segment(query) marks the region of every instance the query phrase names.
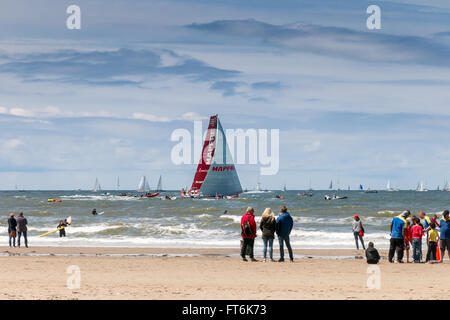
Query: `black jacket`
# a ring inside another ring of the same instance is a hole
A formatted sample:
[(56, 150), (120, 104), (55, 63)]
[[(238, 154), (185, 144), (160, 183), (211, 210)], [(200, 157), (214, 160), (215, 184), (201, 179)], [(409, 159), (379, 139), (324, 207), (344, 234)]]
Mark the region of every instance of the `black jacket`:
[(12, 230), (16, 231), (17, 223), (15, 218), (14, 217), (10, 217), (8, 220), (8, 232), (11, 232)]
[(274, 219), (273, 218), (270, 222), (270, 217), (264, 217), (263, 219), (262, 217), (260, 224), (260, 228), (262, 232), (262, 238), (265, 239), (274, 239), (275, 232), (276, 226), (276, 220)]
[(380, 259), (380, 256), (377, 250), (377, 249), (368, 247), (370, 248), (366, 249), (366, 254), (367, 262), (370, 263), (370, 262), (375, 263), (373, 262), (377, 263)]

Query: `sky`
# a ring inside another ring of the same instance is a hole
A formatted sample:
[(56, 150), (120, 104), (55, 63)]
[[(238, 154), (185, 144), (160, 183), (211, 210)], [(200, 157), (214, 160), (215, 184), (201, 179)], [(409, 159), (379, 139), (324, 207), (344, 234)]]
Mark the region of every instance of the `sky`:
[[(191, 184), (198, 159), (193, 159), (192, 164), (176, 165), (170, 160), (171, 150), (177, 144), (169, 139), (173, 131), (182, 128), (193, 132), (193, 120), (202, 120), (205, 130), (209, 116), (218, 114), (225, 129), (280, 129), (280, 165), (277, 175), (260, 176), (260, 164), (236, 165), (243, 188), (253, 188), (259, 180), (264, 188), (279, 189), (285, 183), (288, 189), (307, 189), (310, 179), (313, 189), (325, 189), (332, 180), (343, 188), (356, 188), (361, 184), (372, 189), (385, 188), (388, 178), (394, 188), (413, 189), (421, 180), (432, 190), (450, 177), (449, 125), (450, 115), (450, 2), (442, 0), (431, 1), (297, 0), (274, 1), (260, 0), (164, 0), (156, 1), (120, 0), (38, 1), (2, 0), (0, 6), (0, 189), (61, 189), (91, 189), (97, 176), (104, 189), (114, 189), (119, 176), (122, 189), (135, 189), (141, 176), (145, 174), (154, 188), (160, 174), (166, 189), (178, 189)], [(66, 28), (67, 7), (73, 3), (81, 7), (81, 30), (70, 30)], [(381, 8), (381, 30), (367, 30), (367, 7), (374, 4)]]

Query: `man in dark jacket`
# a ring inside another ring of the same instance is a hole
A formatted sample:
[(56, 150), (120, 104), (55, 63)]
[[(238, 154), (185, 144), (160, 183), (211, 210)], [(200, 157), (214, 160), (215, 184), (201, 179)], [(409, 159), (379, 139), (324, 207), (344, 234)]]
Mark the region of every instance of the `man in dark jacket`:
[(27, 234), (27, 219), (24, 217), (22, 211), (17, 219), (18, 243), (18, 247), (20, 247), (20, 242), (22, 234), (24, 237), (25, 245), (28, 249)]
[(249, 258), (250, 256), (251, 261), (258, 261), (254, 257), (253, 250), (254, 244), (254, 240), (256, 236), (256, 231), (257, 229), (255, 220), (254, 211), (253, 207), (248, 207), (246, 213), (242, 216), (241, 221), (241, 235), (243, 240), (241, 250), (241, 256), (244, 261), (248, 261), (245, 256), (248, 248)]
[(368, 265), (369, 264), (378, 264), (379, 260), (380, 260), (380, 256), (377, 250), (377, 249), (374, 248), (374, 246), (373, 242), (369, 242), (368, 247), (366, 250), (366, 256)]
[(277, 232), (280, 248), (280, 257), (279, 262), (284, 262), (284, 244), (285, 242), (288, 249), (291, 263), (294, 261), (292, 249), (290, 243), (289, 236), (293, 227), (293, 220), (287, 209), (286, 205), (281, 208), (281, 215), (277, 218), (276, 225), (276, 234)]
[[(15, 247), (16, 231), (17, 223), (13, 213), (12, 214), (11, 212), (10, 217), (8, 220), (8, 227), (9, 241), (9, 245), (11, 248), (13, 242), (13, 246)], [(12, 241), (10, 240), (14, 240)]]

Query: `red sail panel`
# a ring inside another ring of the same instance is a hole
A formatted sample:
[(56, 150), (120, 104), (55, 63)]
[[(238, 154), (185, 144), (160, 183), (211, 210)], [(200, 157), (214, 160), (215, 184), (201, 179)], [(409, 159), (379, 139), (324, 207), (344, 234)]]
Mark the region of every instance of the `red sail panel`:
[(197, 193), (200, 189), (205, 179), (208, 172), (214, 156), (216, 140), (217, 126), (217, 115), (211, 116), (206, 136), (202, 150), (202, 154), (197, 169), (190, 191), (193, 193)]

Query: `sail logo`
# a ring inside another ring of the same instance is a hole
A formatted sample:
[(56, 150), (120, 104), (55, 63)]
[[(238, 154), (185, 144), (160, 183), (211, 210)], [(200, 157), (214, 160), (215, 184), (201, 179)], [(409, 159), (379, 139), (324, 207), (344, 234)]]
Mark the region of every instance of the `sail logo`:
[(212, 169), (214, 171), (230, 171), (235, 170), (235, 167), (233, 166), (218, 167), (214, 167), (214, 165)]
[(202, 121), (193, 121), (193, 132), (184, 128), (175, 129), (172, 133), (170, 138), (172, 142), (178, 142), (173, 147), (171, 151), (171, 160), (173, 164), (178, 165), (186, 164), (191, 165), (195, 163), (200, 159), (199, 164), (199, 170), (208, 170), (211, 165), (213, 171), (235, 171), (234, 164), (245, 165), (260, 165), (260, 175), (276, 175), (279, 170), (279, 129), (258, 129), (250, 128), (244, 129), (240, 128), (223, 130), (219, 121), (214, 117), (209, 123), (209, 129), (204, 131), (202, 125)]

